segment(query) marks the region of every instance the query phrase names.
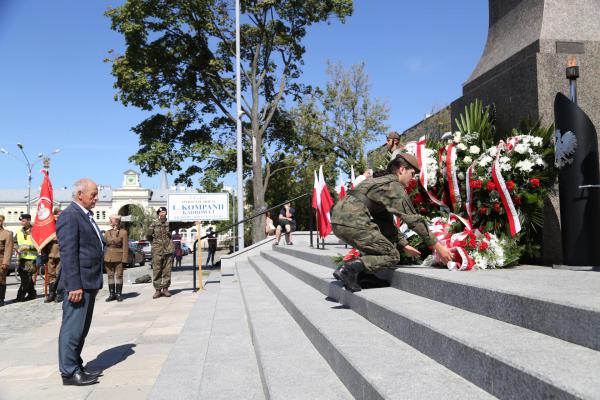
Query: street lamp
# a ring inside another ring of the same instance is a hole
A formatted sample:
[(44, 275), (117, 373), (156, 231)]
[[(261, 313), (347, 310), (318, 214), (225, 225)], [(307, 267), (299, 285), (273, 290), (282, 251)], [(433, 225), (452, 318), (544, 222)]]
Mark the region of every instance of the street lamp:
[[(55, 149), (51, 154), (45, 155), (42, 153), (38, 153), (35, 160), (31, 162), (24, 151), (24, 147), (22, 143), (17, 143), (17, 146), (20, 150), (23, 155), (28, 172), (28, 185), (27, 208), (27, 213), (30, 214), (30, 209), (31, 193), (32, 171), (33, 168), (39, 161), (44, 160), (44, 168), (48, 169), (50, 156), (59, 153), (60, 149)], [(9, 155), (21, 161), (19, 158), (15, 156), (4, 148), (0, 148), (0, 153), (4, 154)]]

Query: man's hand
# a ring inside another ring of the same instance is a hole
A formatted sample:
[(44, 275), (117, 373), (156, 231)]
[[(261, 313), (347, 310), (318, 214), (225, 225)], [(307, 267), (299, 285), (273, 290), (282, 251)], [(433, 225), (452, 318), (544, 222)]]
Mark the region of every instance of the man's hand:
[(446, 246), (439, 242), (437, 242), (434, 247), (434, 248), (437, 252), (439, 259), (445, 266), (448, 262), (453, 260), (452, 255)]
[(403, 252), (410, 256), (414, 258), (419, 258), (421, 254), (418, 250), (411, 246), (410, 245), (406, 245), (403, 249)]
[(79, 290), (69, 291), (68, 296), (69, 301), (72, 302), (77, 303), (81, 301), (83, 297), (83, 289), (77, 289)]

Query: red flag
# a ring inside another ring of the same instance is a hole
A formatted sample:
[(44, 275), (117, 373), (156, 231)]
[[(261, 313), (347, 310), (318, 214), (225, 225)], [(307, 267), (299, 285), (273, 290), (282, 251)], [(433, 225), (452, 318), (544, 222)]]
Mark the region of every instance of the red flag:
[(318, 210), (318, 199), (317, 201), (318, 195), (319, 182), (318, 178), (317, 173), (318, 172), (314, 171), (314, 182), (312, 198), (312, 207), (316, 210)]
[(53, 203), (53, 191), (47, 170), (43, 169), (42, 172), (44, 176), (38, 201), (36, 217), (31, 232), (32, 240), (35, 246), (39, 251), (47, 244), (55, 238), (56, 234), (56, 225), (54, 216), (52, 211)]
[(350, 181), (351, 189), (354, 189), (355, 187), (355, 180), (356, 182), (355, 173), (352, 165), (351, 168), (351, 174)]
[(342, 178), (342, 173), (340, 168), (339, 173), (339, 186), (336, 187), (336, 191), (338, 192), (338, 200), (340, 200), (346, 196), (345, 184)]
[(320, 166), (318, 181), (317, 197), (318, 205), (317, 213), (318, 221), (318, 227), (319, 233), (322, 238), (326, 237), (332, 231), (330, 211), (333, 206), (333, 202), (325, 182), (323, 172), (322, 166)]

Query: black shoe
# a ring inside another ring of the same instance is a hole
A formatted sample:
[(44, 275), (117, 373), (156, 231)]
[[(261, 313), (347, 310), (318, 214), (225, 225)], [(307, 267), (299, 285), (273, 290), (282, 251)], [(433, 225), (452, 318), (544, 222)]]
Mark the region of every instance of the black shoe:
[(334, 278), (337, 280), (342, 280), (341, 273), (342, 266), (341, 266), (337, 268), (336, 269), (333, 273)]
[(4, 284), (0, 284), (0, 307), (4, 306), (5, 302), (6, 285)]
[(94, 384), (98, 383), (97, 377), (92, 378), (86, 375), (82, 371), (78, 371), (69, 377), (62, 377), (63, 385), (81, 386), (85, 386)]
[(21, 285), (18, 289), (17, 295), (15, 301), (16, 302), (23, 302), (25, 297), (24, 292), (22, 287)]
[(113, 284), (109, 284), (109, 296), (104, 300), (107, 302), (113, 301), (116, 300), (115, 291), (114, 285)]
[(56, 296), (56, 282), (53, 282), (53, 283), (49, 285), (48, 295), (44, 301), (44, 303), (49, 303), (54, 301)]
[(358, 258), (344, 263), (344, 266), (340, 270), (340, 276), (347, 290), (349, 290), (352, 292), (357, 292), (362, 290), (357, 280), (358, 274), (364, 270), (364, 265), (362, 261)]
[(64, 290), (60, 289), (56, 291), (58, 292), (57, 293), (55, 298), (55, 302), (58, 303), (62, 303), (64, 298)]
[(122, 283), (120, 284), (116, 284), (116, 287), (115, 298), (118, 302), (122, 302), (123, 301), (122, 294), (122, 289), (123, 285)]
[(24, 302), (37, 299), (37, 292), (35, 290), (28, 292), (27, 296), (25, 296), (23, 300)]
[(81, 367), (81, 370), (82, 374), (89, 378), (93, 379), (97, 379), (99, 377), (103, 375), (102, 371), (98, 371), (84, 368), (85, 367)]

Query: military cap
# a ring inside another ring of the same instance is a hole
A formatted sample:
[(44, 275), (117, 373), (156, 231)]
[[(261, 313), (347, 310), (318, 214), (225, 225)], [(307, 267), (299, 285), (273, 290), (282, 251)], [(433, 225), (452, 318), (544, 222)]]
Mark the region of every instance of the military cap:
[(30, 220), (32, 219), (30, 214), (25, 213), (20, 215), (19, 220), (20, 221), (24, 219)]
[(404, 159), (410, 166), (414, 168), (417, 173), (420, 171), (418, 164), (418, 161), (416, 157), (410, 154), (406, 153), (398, 153), (397, 157), (398, 156)]
[(395, 131), (391, 131), (387, 136), (388, 139), (395, 139), (399, 140), (400, 139), (400, 135), (396, 132)]
[(161, 211), (167, 212), (167, 208), (163, 206), (161, 207), (159, 207), (156, 212), (157, 214), (158, 215), (159, 215)]

